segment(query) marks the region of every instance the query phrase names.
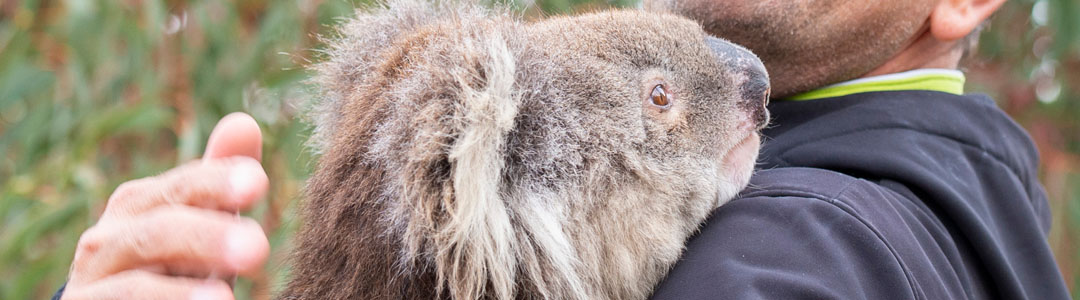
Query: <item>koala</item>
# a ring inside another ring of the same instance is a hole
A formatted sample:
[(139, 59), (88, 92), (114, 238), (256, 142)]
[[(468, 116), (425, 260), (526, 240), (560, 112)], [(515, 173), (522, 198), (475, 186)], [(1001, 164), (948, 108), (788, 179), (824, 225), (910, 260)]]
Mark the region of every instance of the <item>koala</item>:
[(645, 299), (679, 257), (685, 242), (712, 210), (734, 197), (748, 183), (759, 148), (759, 131), (767, 122), (768, 77), (762, 63), (746, 49), (706, 34), (699, 24), (671, 14), (626, 10), (525, 21), (506, 9), (459, 3), (436, 3), (396, 0), (361, 10), (356, 17), (343, 23), (328, 41), (325, 61), (314, 65), (316, 92), (313, 143), (321, 158), (308, 183), (291, 261), (291, 276), (279, 299)]

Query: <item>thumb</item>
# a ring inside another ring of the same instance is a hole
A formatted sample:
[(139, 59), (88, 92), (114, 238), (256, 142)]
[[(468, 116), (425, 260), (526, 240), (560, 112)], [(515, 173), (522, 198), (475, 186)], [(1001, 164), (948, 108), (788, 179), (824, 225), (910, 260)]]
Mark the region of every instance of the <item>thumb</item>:
[(208, 159), (222, 158), (233, 156), (247, 156), (261, 161), (261, 151), (262, 143), (261, 132), (256, 121), (250, 116), (244, 113), (235, 112), (223, 117), (217, 124), (210, 135), (203, 158)]

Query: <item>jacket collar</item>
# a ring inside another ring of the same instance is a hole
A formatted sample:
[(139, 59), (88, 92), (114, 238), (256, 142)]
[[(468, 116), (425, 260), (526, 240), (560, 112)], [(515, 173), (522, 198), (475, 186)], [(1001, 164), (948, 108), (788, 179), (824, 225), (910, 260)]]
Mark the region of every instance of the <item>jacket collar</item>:
[(957, 70), (941, 69), (920, 69), (905, 72), (862, 78), (835, 84), (824, 87), (784, 99), (797, 101), (806, 100), (811, 100), (844, 96), (858, 93), (886, 91), (915, 90), (938, 91), (958, 95), (963, 94), (964, 89), (965, 77), (963, 73)]

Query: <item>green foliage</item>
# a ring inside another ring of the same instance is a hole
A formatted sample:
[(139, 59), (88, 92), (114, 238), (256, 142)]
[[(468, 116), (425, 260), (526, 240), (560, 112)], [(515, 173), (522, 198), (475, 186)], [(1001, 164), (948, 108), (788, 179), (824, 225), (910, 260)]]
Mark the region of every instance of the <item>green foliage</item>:
[[(303, 146), (306, 128), (296, 117), (296, 104), (303, 100), (303, 80), (309, 76), (303, 66), (317, 47), (315, 34), (327, 32), (336, 19), (349, 14), (358, 3), (339, 1), (195, 1), (181, 4), (174, 1), (26, 1), (0, 9), (0, 133), (0, 196), (0, 217), (0, 299), (45, 298), (64, 282), (78, 235), (95, 222), (112, 190), (123, 181), (156, 174), (199, 155), (210, 129), (223, 114), (244, 110), (257, 118), (265, 133), (265, 164), (275, 185), (273, 196), (251, 213), (271, 232), (275, 250), (284, 248), (290, 224), (281, 224), (310, 169), (310, 157)], [(238, 284), (255, 293), (267, 294), (274, 280), (281, 277), (273, 264), (261, 278)]]
[[(363, 0), (113, 1), (62, 1), (30, 0), (0, 3), (0, 219), (0, 299), (45, 299), (64, 282), (79, 234), (95, 222), (112, 190), (123, 181), (153, 175), (199, 156), (211, 128), (222, 115), (235, 111), (247, 111), (259, 121), (264, 133), (264, 164), (273, 183), (269, 198), (247, 214), (259, 220), (270, 235), (273, 252), (265, 273), (237, 284), (240, 299), (265, 298), (278, 286), (287, 271), (283, 263), (290, 235), (296, 225), (293, 212), (302, 184), (312, 168), (312, 159), (303, 146), (309, 129), (298, 120), (298, 104), (305, 99), (303, 81), (310, 75), (302, 66), (319, 59), (317, 34), (328, 34), (328, 25), (349, 14)], [(1021, 0), (1008, 2), (985, 33), (969, 71), (970, 88), (991, 94), (1030, 131), (1041, 149), (1045, 163), (1041, 174), (1051, 199), (1055, 220), (1051, 241), (1068, 281), (1078, 287), (1080, 266), (1080, 180), (1080, 124), (1074, 120), (1080, 113), (1080, 29), (1080, 4), (1075, 0)], [(635, 6), (637, 1), (550, 0), (533, 3), (521, 0), (514, 3), (533, 14), (574, 12), (612, 6)]]

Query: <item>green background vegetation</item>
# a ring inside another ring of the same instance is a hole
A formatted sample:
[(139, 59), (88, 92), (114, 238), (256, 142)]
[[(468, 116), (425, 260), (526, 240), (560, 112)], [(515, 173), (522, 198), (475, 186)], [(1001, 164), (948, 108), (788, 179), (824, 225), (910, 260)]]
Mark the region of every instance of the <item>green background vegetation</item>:
[[(316, 34), (329, 32), (329, 25), (352, 13), (357, 3), (343, 0), (198, 1), (0, 0), (0, 299), (45, 299), (64, 281), (79, 234), (94, 223), (111, 191), (123, 181), (154, 175), (200, 155), (210, 129), (221, 116), (234, 111), (247, 111), (260, 122), (264, 135), (264, 164), (274, 185), (266, 201), (247, 214), (259, 220), (270, 235), (274, 251), (264, 273), (238, 283), (239, 298), (263, 299), (281, 284), (289, 235), (298, 223), (293, 217), (299, 192), (314, 163), (303, 145), (309, 129), (298, 119), (298, 104), (305, 99), (304, 79), (311, 75), (302, 66), (319, 58)], [(1080, 0), (1016, 0), (1008, 2), (983, 35), (981, 45), (968, 63), (969, 90), (990, 94), (1032, 134), (1044, 158), (1040, 174), (1049, 194), (1054, 217), (1050, 241), (1069, 286), (1080, 295), (1080, 147), (1080, 50)], [(527, 14), (560, 13), (636, 4), (631, 0), (616, 3), (581, 0), (549, 0), (535, 3)]]

